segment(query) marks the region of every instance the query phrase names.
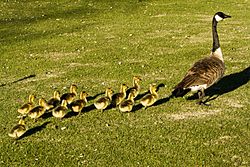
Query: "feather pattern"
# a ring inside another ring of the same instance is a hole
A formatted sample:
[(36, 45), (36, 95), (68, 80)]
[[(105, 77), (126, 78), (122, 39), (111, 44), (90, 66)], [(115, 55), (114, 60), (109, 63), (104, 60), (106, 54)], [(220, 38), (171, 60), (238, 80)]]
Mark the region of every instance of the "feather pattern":
[[(188, 71), (180, 83), (179, 83), (174, 87), (174, 91), (172, 92), (172, 96), (179, 97), (183, 96), (191, 90), (192, 91), (201, 91), (201, 96), (198, 98), (202, 98), (204, 95), (204, 90), (211, 86), (215, 83), (221, 78), (223, 77), (225, 70), (225, 66), (220, 46), (217, 30), (217, 23), (225, 18), (227, 18), (232, 17), (221, 12), (217, 12), (214, 16), (212, 22), (212, 24), (213, 46), (212, 51), (209, 57), (206, 57), (196, 62)], [(220, 18), (222, 19), (217, 19)]]

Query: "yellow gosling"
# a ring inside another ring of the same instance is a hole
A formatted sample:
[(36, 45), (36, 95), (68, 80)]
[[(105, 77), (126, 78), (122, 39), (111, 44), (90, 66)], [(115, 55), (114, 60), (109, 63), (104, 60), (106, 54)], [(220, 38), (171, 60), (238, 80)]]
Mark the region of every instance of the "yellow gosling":
[(39, 105), (30, 110), (28, 114), (29, 117), (36, 120), (42, 116), (46, 111), (46, 102), (44, 98), (40, 98), (42, 99), (39, 99)]
[(18, 123), (18, 124), (13, 127), (10, 132), (11, 133), (8, 133), (9, 136), (15, 139), (19, 139), (27, 130), (28, 129), (25, 124), (25, 122), (23, 118), (21, 118)]
[(133, 108), (134, 104), (134, 99), (136, 94), (136, 90), (134, 89), (132, 89), (129, 94), (128, 99), (123, 101), (124, 102), (121, 102), (119, 106), (119, 110), (122, 112), (131, 112)]
[(30, 110), (34, 107), (34, 102), (35, 96), (31, 94), (30, 96), (29, 94), (29, 99), (28, 103), (23, 104), (18, 110), (18, 112), (23, 115), (24, 115), (28, 114)]
[(98, 99), (94, 102), (94, 106), (99, 110), (101, 110), (101, 112), (109, 106), (107, 105), (110, 105), (112, 99), (112, 95), (113, 91), (111, 88), (107, 88), (105, 93), (105, 97), (102, 97)]
[(72, 109), (73, 112), (78, 112), (80, 114), (82, 110), (86, 105), (87, 103), (87, 98), (88, 94), (84, 91), (80, 93), (80, 99), (77, 100), (72, 102), (70, 105)]
[(112, 102), (114, 106), (118, 106), (126, 97), (126, 91), (128, 88), (129, 87), (125, 84), (122, 84), (120, 88), (120, 92), (113, 95), (112, 98)]
[(52, 109), (58, 106), (59, 104), (60, 106), (60, 99), (61, 101), (60, 96), (60, 92), (58, 91), (54, 91), (53, 97), (48, 100), (47, 104), (51, 106), (51, 105), (54, 106), (49, 109)]
[(66, 100), (67, 104), (70, 104), (74, 99), (77, 95), (77, 86), (73, 84), (70, 86), (70, 93), (66, 93), (61, 96), (61, 100)]
[(135, 98), (140, 92), (140, 87), (139, 83), (142, 79), (138, 76), (134, 76), (133, 79), (133, 87), (129, 89), (131, 90), (129, 91), (130, 93), (132, 89), (133, 90), (136, 90), (134, 92)]
[(155, 84), (150, 84), (150, 89), (149, 87), (150, 94), (145, 95), (140, 101), (140, 102), (145, 108), (145, 110), (147, 106), (148, 107), (154, 104), (157, 100), (158, 99), (158, 95), (156, 91), (157, 89), (157, 85)]
[(62, 101), (61, 105), (55, 108), (52, 112), (52, 114), (54, 117), (62, 119), (67, 113), (68, 108), (67, 107), (67, 101), (66, 100), (62, 100)]

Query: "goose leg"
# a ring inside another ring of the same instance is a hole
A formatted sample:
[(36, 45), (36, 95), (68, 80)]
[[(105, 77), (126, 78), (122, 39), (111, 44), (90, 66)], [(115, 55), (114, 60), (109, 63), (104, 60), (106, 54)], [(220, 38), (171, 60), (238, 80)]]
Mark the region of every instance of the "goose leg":
[(205, 96), (204, 89), (202, 89), (198, 91), (198, 99), (197, 104), (201, 105), (205, 103), (202, 101), (204, 96)]
[(202, 89), (198, 91), (198, 96), (199, 98), (197, 104), (201, 105), (210, 106), (209, 104), (206, 104), (207, 100), (203, 101), (203, 99), (205, 96), (205, 94), (204, 89)]

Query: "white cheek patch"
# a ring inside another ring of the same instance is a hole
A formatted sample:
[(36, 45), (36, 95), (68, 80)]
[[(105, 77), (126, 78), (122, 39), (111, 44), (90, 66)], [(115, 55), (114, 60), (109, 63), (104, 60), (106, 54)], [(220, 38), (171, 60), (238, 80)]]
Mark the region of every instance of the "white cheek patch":
[(215, 18), (217, 22), (222, 21), (224, 19), (218, 15), (216, 15)]
[(191, 86), (190, 88), (192, 92), (197, 91), (202, 89), (206, 89), (207, 88), (207, 84), (202, 84), (204, 85)]

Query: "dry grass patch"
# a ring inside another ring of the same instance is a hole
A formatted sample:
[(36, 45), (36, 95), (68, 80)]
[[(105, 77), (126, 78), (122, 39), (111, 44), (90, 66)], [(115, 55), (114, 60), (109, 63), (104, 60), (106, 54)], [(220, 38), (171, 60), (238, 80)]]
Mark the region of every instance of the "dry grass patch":
[(214, 110), (210, 111), (198, 111), (190, 112), (186, 112), (175, 114), (169, 114), (168, 117), (173, 120), (178, 120), (176, 121), (181, 120), (196, 119), (198, 119), (203, 118), (216, 115), (222, 112), (220, 111), (222, 110)]

